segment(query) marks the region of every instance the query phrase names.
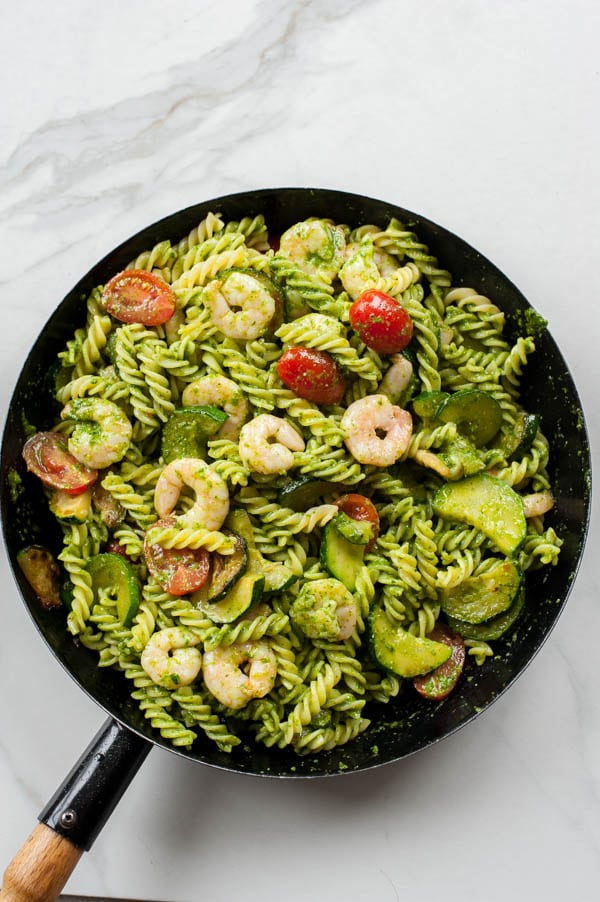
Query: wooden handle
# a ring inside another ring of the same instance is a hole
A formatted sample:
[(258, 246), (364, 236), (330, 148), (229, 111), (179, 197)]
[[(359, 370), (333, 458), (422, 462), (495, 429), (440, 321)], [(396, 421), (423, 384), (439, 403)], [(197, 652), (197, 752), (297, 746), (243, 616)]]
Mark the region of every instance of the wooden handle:
[(41, 822), (31, 834), (5, 871), (0, 897), (1, 902), (52, 902), (57, 899), (84, 851)]

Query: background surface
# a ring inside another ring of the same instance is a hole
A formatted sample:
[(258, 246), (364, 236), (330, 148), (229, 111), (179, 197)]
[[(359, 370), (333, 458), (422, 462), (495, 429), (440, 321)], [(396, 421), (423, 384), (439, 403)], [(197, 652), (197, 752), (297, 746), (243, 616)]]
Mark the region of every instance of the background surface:
[[(0, 39), (3, 110), (0, 126), (0, 243), (1, 253), (0, 406), (5, 412), (22, 360), (53, 307), (98, 258), (146, 224), (183, 206), (220, 194), (262, 186), (324, 186), (372, 195), (419, 212), (462, 236), (503, 269), (547, 319), (579, 387), (594, 448), (598, 447), (600, 196), (600, 8), (591, 0), (489, 3), (484, 0), (364, 0), (235, 2), (22, 0), (5, 11)], [(69, 885), (68, 892), (189, 902), (208, 897), (212, 902), (318, 898), (424, 902), (441, 894), (450, 902), (474, 893), (485, 899), (596, 900), (600, 874), (600, 719), (597, 658), (600, 639), (598, 528), (593, 521), (586, 556), (569, 603), (548, 643), (515, 687), (469, 728), (401, 764), (337, 780), (290, 783), (221, 774), (155, 749)], [(33, 827), (38, 812), (104, 719), (43, 647), (20, 601), (5, 560), (0, 560), (2, 600), (0, 770), (3, 825), (0, 837), (0, 871)]]

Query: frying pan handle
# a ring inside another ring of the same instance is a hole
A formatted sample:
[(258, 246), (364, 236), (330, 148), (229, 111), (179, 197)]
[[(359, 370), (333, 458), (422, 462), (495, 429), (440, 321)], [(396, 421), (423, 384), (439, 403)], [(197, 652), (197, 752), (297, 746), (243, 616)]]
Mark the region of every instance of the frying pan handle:
[(84, 851), (90, 848), (150, 750), (151, 744), (109, 717), (39, 816), (40, 823), (6, 869), (0, 896), (1, 902), (52, 902), (57, 898)]

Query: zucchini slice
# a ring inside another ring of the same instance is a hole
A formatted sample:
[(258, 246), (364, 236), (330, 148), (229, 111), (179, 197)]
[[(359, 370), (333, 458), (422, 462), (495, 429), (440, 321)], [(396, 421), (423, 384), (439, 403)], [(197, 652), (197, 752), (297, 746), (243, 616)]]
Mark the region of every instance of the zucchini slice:
[(540, 421), (540, 417), (536, 414), (522, 413), (519, 417), (512, 432), (503, 434), (500, 441), (500, 447), (506, 456), (507, 462), (511, 462), (515, 460), (519, 460), (530, 451), (539, 429)]
[(228, 418), (226, 413), (219, 408), (211, 405), (204, 406), (191, 406), (180, 408), (174, 411), (165, 424), (162, 431), (161, 452), (166, 463), (185, 457), (203, 457), (206, 441), (210, 436), (214, 435)]
[(90, 488), (77, 495), (73, 495), (58, 489), (52, 489), (49, 493), (49, 508), (57, 519), (67, 523), (79, 523), (83, 522), (87, 519), (90, 512), (92, 501), (92, 489)]
[(336, 527), (333, 519), (324, 527), (320, 550), (320, 560), (323, 567), (334, 577), (340, 580), (349, 591), (354, 591), (363, 563), (365, 546), (353, 544), (343, 537)]
[(287, 482), (280, 488), (277, 498), (280, 505), (296, 511), (304, 511), (316, 505), (327, 493), (339, 493), (345, 490), (345, 486), (339, 483), (335, 483), (322, 480), (317, 480), (310, 477), (298, 477)]
[(455, 392), (441, 403), (435, 415), (437, 419), (445, 423), (452, 422), (456, 423), (461, 433), (477, 447), (485, 445), (493, 439), (499, 431), (502, 421), (502, 411), (500, 405), (490, 393), (479, 389), (466, 389)]
[(341, 535), (350, 543), (356, 545), (367, 545), (373, 537), (373, 525), (370, 521), (353, 519), (341, 510), (333, 519), (335, 527)]
[(371, 611), (368, 621), (368, 634), (370, 650), (377, 663), (384, 669), (404, 678), (412, 678), (426, 674), (445, 663), (453, 653), (451, 647), (440, 642), (415, 636), (391, 621), (381, 606), (377, 605)]
[(264, 576), (253, 572), (246, 572), (218, 602), (211, 602), (206, 599), (206, 594), (203, 587), (191, 596), (192, 603), (202, 610), (212, 622), (219, 624), (232, 623), (261, 601), (265, 581)]
[(46, 609), (60, 607), (62, 603), (60, 588), (60, 568), (51, 552), (45, 547), (38, 545), (31, 545), (19, 551), (17, 555), (17, 561), (25, 577), (42, 605)]
[(241, 536), (232, 532), (228, 529), (224, 529), (223, 533), (234, 538), (235, 546), (233, 553), (229, 555), (223, 555), (216, 552), (211, 553), (211, 573), (207, 585), (207, 603), (216, 603), (228, 593), (247, 570), (248, 564), (248, 549), (245, 539)]
[(264, 559), (262, 560), (262, 569), (265, 579), (264, 594), (277, 594), (284, 591), (298, 579), (298, 576), (286, 565), (280, 562), (274, 562)]
[(451, 396), (448, 393), (439, 391), (422, 392), (412, 399), (412, 406), (414, 413), (422, 419), (434, 419), (441, 404)]
[(501, 638), (514, 624), (522, 612), (525, 604), (525, 592), (523, 582), (511, 606), (505, 611), (479, 624), (471, 624), (453, 617), (447, 616), (447, 622), (451, 629), (466, 639), (481, 641), (493, 641)]
[(284, 591), (298, 578), (284, 563), (268, 561), (256, 549), (254, 534), (250, 518), (245, 510), (234, 510), (229, 513), (225, 522), (228, 527), (244, 539), (248, 550), (249, 560), (249, 570), (263, 575), (265, 580), (263, 590), (265, 594), (274, 594)]
[(94, 555), (88, 562), (87, 569), (90, 574), (95, 601), (99, 601), (99, 590), (105, 590), (112, 596), (116, 595), (117, 614), (120, 621), (124, 626), (129, 626), (138, 609), (140, 598), (139, 584), (132, 566), (123, 556), (109, 552)]
[(446, 615), (471, 624), (479, 624), (505, 612), (513, 604), (520, 589), (522, 578), (522, 572), (513, 561), (499, 559), (486, 573), (466, 579), (455, 587), (442, 591), (440, 601), (441, 607)]
[(459, 481), (446, 483), (435, 494), (432, 500), (433, 510), (437, 515), (446, 519), (467, 523), (483, 532), (504, 555), (511, 556), (518, 550), (525, 538), (527, 528), (522, 498), (506, 483), (486, 473), (479, 473)]

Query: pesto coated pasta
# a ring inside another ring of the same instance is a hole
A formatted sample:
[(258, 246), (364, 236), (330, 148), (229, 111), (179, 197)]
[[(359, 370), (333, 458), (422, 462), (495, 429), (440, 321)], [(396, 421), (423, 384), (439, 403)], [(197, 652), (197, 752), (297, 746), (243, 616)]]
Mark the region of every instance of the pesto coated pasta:
[[(452, 278), (415, 234), (399, 222), (339, 224), (325, 218), (292, 224), (281, 236), (270, 236), (262, 215), (231, 222), (213, 212), (177, 244), (164, 239), (90, 294), (83, 323), (60, 354), (54, 392), (62, 414), (53, 431), (35, 434), (24, 446), (25, 462), (40, 478), (65, 537), (59, 559), (66, 581), (67, 629), (103, 666), (119, 669), (149, 724), (177, 748), (208, 740), (227, 753), (249, 738), (265, 745), (311, 755), (351, 741), (370, 726), (378, 706), (419, 685), (426, 698), (442, 699), (461, 676), (456, 667), (444, 692), (434, 681), (457, 644), (472, 666), (485, 664), (526, 605), (524, 572), (557, 563), (562, 539), (543, 520), (553, 503), (548, 472), (549, 447), (537, 416), (520, 406), (520, 385), (536, 340), (529, 334), (508, 343), (503, 312), (476, 288), (452, 287)], [(57, 460), (67, 474), (57, 477)]]

